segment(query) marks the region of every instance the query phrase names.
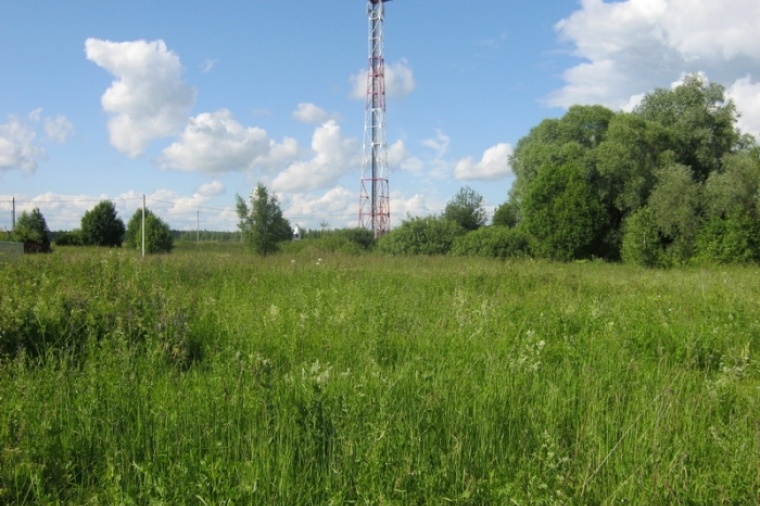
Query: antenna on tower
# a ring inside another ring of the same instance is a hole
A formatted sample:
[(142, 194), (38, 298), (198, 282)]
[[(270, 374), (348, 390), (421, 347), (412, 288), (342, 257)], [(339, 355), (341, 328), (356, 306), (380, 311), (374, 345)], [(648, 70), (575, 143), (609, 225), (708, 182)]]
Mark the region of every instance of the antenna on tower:
[(367, 9), (369, 24), (369, 54), (362, 168), (359, 217), (359, 226), (373, 231), (376, 238), (389, 231), (390, 225), (389, 185), (387, 171), (387, 146), (385, 138), (385, 86), (383, 42), (384, 4), (388, 0), (368, 0)]

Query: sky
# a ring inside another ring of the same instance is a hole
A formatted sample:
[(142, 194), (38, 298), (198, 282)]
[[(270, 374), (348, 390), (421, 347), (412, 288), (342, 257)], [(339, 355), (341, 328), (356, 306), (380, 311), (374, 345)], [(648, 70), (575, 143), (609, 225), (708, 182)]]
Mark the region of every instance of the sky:
[[(78, 228), (82, 215), (103, 199), (112, 200), (125, 223), (143, 202), (176, 230), (236, 230), (235, 196), (247, 198), (259, 181), (277, 196), (286, 218), (303, 228), (357, 227), (365, 116), (368, 27), (366, 1), (210, 0), (104, 2), (100, 0), (0, 0), (0, 229), (11, 229), (13, 199), (18, 213), (38, 206), (52, 231)], [(536, 3), (516, 0), (441, 1), (397, 0), (385, 2), (384, 49), (387, 100), (386, 125), (392, 226), (410, 217), (436, 214), (465, 185), (482, 195), (488, 212), (505, 201), (514, 180), (508, 158), (517, 142), (544, 119), (559, 117), (573, 104), (602, 104), (614, 110), (631, 110), (648, 91), (675, 86), (686, 74), (701, 73), (708, 81), (722, 84), (740, 111), (739, 128), (760, 138), (760, 3), (756, 0), (554, 0)]]

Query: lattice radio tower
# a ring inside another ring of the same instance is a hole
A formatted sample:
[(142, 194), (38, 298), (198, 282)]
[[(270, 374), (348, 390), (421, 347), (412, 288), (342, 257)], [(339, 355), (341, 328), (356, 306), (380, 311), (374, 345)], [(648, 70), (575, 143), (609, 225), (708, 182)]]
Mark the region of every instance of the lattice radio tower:
[(385, 84), (383, 48), (384, 3), (390, 0), (368, 0), (367, 7), (369, 22), (369, 57), (365, 119), (359, 217), (359, 226), (372, 230), (377, 238), (390, 230), (389, 185), (387, 171), (387, 147), (385, 137)]

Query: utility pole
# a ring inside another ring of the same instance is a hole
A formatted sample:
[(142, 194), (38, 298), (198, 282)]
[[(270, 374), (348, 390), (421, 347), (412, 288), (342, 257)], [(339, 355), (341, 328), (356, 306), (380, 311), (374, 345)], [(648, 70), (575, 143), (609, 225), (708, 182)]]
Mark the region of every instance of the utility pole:
[(16, 196), (12, 197), (12, 224), (11, 231), (14, 231), (15, 229), (15, 197)]
[(198, 245), (200, 243), (199, 228), (199, 216), (200, 212), (198, 209), (197, 214), (197, 241)]

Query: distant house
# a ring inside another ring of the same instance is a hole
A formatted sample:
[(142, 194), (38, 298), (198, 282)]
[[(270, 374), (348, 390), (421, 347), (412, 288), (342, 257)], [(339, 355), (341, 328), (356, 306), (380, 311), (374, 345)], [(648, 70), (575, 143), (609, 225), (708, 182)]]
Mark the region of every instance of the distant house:
[(299, 226), (295, 225), (293, 229), (293, 240), (301, 240), (302, 238), (302, 232)]

